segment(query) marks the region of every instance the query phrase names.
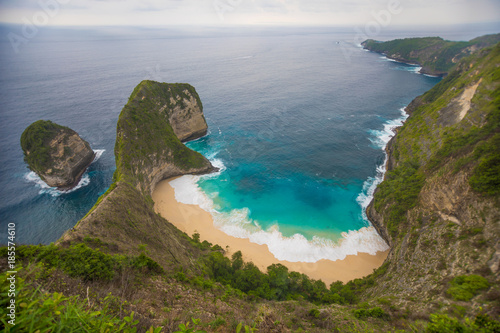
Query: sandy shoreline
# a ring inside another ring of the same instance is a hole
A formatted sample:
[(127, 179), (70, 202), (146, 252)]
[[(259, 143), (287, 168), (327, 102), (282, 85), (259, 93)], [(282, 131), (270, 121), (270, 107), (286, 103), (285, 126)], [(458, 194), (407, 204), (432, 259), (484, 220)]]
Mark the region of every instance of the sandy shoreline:
[(291, 262), (276, 259), (266, 245), (255, 244), (246, 239), (237, 238), (226, 234), (214, 226), (211, 214), (207, 212), (198, 206), (180, 203), (175, 200), (175, 191), (169, 183), (170, 179), (158, 183), (153, 194), (153, 199), (155, 203), (155, 211), (179, 229), (191, 236), (196, 232), (200, 233), (200, 238), (213, 244), (217, 244), (226, 249), (229, 257), (235, 252), (240, 250), (245, 261), (251, 261), (264, 272), (268, 266), (274, 263), (280, 263), (288, 267), (290, 271), (295, 271), (306, 274), (311, 278), (323, 280), (327, 285), (338, 280), (345, 282), (368, 275), (375, 269), (382, 265), (389, 251), (379, 252), (375, 255), (363, 253), (348, 256), (343, 260), (332, 261), (328, 260), (321, 260), (315, 263)]

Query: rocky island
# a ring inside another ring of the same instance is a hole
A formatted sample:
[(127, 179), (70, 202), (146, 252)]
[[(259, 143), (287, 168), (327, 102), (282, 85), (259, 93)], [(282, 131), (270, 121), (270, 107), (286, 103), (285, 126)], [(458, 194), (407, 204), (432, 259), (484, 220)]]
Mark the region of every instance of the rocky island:
[(26, 162), (29, 168), (36, 173), (47, 185), (61, 189), (69, 189), (77, 185), (81, 177), (88, 167), (94, 160), (95, 154), (88, 143), (84, 140), (74, 131), (67, 127), (59, 125), (50, 121), (40, 120), (33, 123), (25, 129), (21, 137), (21, 144)]
[[(216, 170), (207, 159), (182, 144), (181, 140), (205, 134), (201, 102), (193, 87), (186, 84), (172, 84), (144, 81), (136, 87), (119, 117), (115, 153), (117, 167), (112, 185), (86, 216), (54, 246), (17, 246), (17, 261), (29, 268), (20, 270), (17, 303), (30, 305), (19, 309), (18, 318), (33, 318), (23, 326), (41, 330), (76, 331), (84, 326), (88, 332), (104, 330), (131, 332), (169, 332), (178, 331), (237, 332), (241, 331), (280, 332), (500, 332), (500, 295), (500, 44), (475, 50), (455, 63), (446, 56), (441, 61), (454, 63), (443, 80), (405, 108), (410, 116), (387, 148), (389, 170), (376, 192), (367, 213), (376, 228), (392, 247), (386, 262), (369, 276), (346, 283), (334, 282), (329, 286), (279, 265), (270, 265), (264, 273), (250, 262), (244, 262), (240, 252), (227, 259), (220, 247), (183, 233), (153, 211), (152, 189), (163, 179), (189, 173), (204, 173)], [(419, 54), (426, 45), (414, 45), (415, 49), (407, 48), (408, 54)], [(0, 308), (0, 320), (6, 316), (6, 300)], [(175, 124), (182, 120), (190, 124), (185, 130)], [(2, 256), (7, 257), (7, 248), (1, 248)], [(0, 280), (7, 288), (5, 274)]]

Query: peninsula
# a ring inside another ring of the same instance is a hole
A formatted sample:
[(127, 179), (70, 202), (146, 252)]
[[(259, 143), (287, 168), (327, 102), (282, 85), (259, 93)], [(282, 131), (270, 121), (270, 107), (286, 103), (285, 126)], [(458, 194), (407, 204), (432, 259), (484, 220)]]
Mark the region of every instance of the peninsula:
[(422, 67), (420, 73), (436, 76), (445, 76), (462, 59), (474, 53), (483, 48), (488, 47), (500, 42), (500, 34), (482, 36), (471, 40), (467, 42), (448, 41), (438, 37), (411, 38), (399, 39), (383, 42), (371, 39), (367, 40), (362, 43), (363, 48), (368, 50), (386, 55), (390, 59), (405, 63), (418, 65)]

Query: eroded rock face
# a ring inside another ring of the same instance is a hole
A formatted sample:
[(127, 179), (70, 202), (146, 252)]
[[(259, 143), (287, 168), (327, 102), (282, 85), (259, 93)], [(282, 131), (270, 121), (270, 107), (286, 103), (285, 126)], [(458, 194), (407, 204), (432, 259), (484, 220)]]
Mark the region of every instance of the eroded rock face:
[[(175, 134), (182, 142), (192, 140), (206, 135), (208, 127), (202, 111), (202, 107), (194, 96), (187, 89), (182, 92), (186, 97), (177, 96), (173, 104), (175, 105), (169, 118), (169, 121)], [(182, 103), (175, 103), (182, 99)], [(171, 97), (172, 101), (173, 97)]]
[(115, 155), (117, 163), (117, 179), (129, 182), (146, 195), (150, 195), (159, 181), (177, 176), (188, 174), (201, 174), (213, 172), (217, 169), (202, 155), (186, 147), (182, 142), (199, 138), (207, 134), (207, 124), (204, 117), (202, 103), (194, 87), (188, 84), (180, 83), (163, 83), (146, 80), (140, 83), (134, 90), (128, 102), (120, 114), (117, 126), (117, 142), (115, 146)]
[(95, 154), (88, 143), (79, 136), (76, 132), (69, 128), (47, 121), (40, 120), (28, 126), (21, 136), (21, 145), (25, 156), (25, 160), (31, 170), (38, 174), (40, 178), (50, 186), (62, 189), (69, 189), (77, 185), (81, 177), (87, 168), (94, 160)]

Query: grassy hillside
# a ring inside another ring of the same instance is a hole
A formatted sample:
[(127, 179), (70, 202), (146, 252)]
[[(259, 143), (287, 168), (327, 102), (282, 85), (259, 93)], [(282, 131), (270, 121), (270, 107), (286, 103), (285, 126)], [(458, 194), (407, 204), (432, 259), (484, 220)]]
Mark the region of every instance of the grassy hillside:
[(454, 71), (432, 89), (412, 103), (410, 117), (390, 144), (389, 170), (384, 181), (377, 189), (374, 200), (368, 211), (370, 217), (380, 231), (392, 245), (387, 272), (379, 281), (380, 286), (374, 289), (374, 295), (391, 295), (399, 299), (399, 304), (412, 308), (415, 312), (424, 314), (440, 309), (452, 312), (456, 310), (462, 315), (476, 312), (481, 309), (495, 316), (500, 314), (499, 290), (500, 274), (498, 267), (500, 260), (498, 253), (500, 234), (500, 154), (500, 43), (493, 48), (483, 50), (459, 63)]
[(361, 43), (365, 49), (384, 54), (389, 58), (406, 63), (419, 64), (422, 68), (422, 73), (434, 75), (445, 75), (462, 59), (481, 49), (495, 44), (500, 42), (500, 33), (493, 35), (488, 35), (476, 38), (468, 42), (458, 41), (448, 41), (438, 37), (413, 38), (399, 39), (383, 42), (378, 41), (371, 39)]

